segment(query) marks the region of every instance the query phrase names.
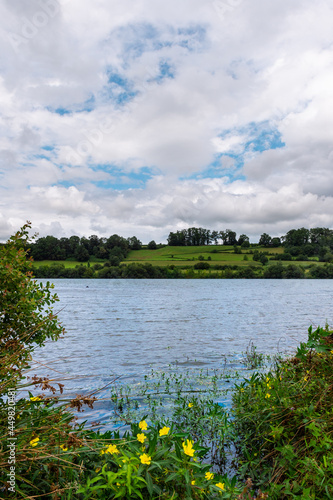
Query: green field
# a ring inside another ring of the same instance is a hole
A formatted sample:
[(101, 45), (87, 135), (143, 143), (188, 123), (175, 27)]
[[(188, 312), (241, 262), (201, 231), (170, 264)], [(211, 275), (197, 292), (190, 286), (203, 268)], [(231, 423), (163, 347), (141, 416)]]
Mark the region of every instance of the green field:
[[(244, 266), (250, 263), (260, 265), (262, 264), (254, 262), (249, 250), (242, 250), (241, 254), (235, 253), (233, 246), (208, 245), (210, 246), (166, 246), (162, 248), (154, 250), (144, 249), (130, 251), (124, 262), (127, 263), (133, 262), (138, 263), (150, 263), (154, 265), (165, 266), (169, 265), (184, 266), (192, 266), (201, 260), (207, 261), (212, 264), (229, 265), (227, 264)], [(270, 254), (283, 253), (283, 248), (274, 248), (269, 251)], [(266, 248), (256, 247), (262, 251), (266, 251)], [(246, 254), (248, 260), (243, 260)], [(204, 259), (199, 259), (200, 255)]]
[(88, 264), (76, 261), (60, 261), (48, 260), (44, 260), (42, 261), (35, 261), (34, 260), (33, 265), (38, 268), (42, 266), (48, 266), (56, 264), (61, 264), (65, 266), (65, 268), (74, 268), (79, 265), (83, 265), (85, 266)]
[[(244, 249), (240, 254), (234, 252), (234, 247), (230, 246), (212, 245), (207, 246), (167, 246), (154, 250), (150, 250), (146, 248), (130, 251), (123, 264), (139, 263), (165, 267), (171, 265), (185, 269), (190, 268), (201, 261), (207, 262), (212, 265), (262, 266), (262, 263), (253, 261), (253, 253), (249, 253), (255, 249)], [(92, 267), (98, 262), (94, 259), (91, 263), (74, 261), (54, 261), (50, 260), (38, 261), (34, 261), (34, 267), (48, 266), (56, 264), (60, 264), (64, 265), (66, 269), (82, 265), (85, 266), (89, 265)], [(273, 248), (269, 250), (263, 247), (254, 247), (260, 251), (268, 253), (268, 257), (276, 254), (280, 254), (284, 251), (283, 247)], [(282, 265), (287, 265), (291, 263), (303, 266), (310, 264), (310, 261), (281, 261)], [(107, 261), (100, 261), (101, 265)], [(272, 264), (279, 261), (271, 261)], [(323, 264), (317, 262), (315, 264)]]

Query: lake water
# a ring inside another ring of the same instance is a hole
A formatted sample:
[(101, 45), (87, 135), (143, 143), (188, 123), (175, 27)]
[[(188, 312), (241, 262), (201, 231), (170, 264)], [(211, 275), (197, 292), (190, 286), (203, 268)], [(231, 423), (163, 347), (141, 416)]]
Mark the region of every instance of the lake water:
[[(270, 354), (293, 352), (300, 341), (306, 340), (308, 327), (333, 323), (333, 282), (329, 280), (54, 280), (55, 290), (61, 300), (54, 308), (67, 333), (64, 338), (56, 342), (48, 342), (47, 346), (34, 352), (33, 358), (45, 366), (35, 365), (31, 373), (66, 380), (65, 385), (68, 393), (88, 393), (109, 383), (114, 378), (119, 377), (120, 384), (130, 381), (140, 382), (150, 369), (193, 368), (220, 369), (227, 358), (230, 366), (238, 367), (240, 358), (251, 341), (257, 346), (257, 352)], [(86, 413), (84, 418), (107, 420), (112, 410), (109, 400), (110, 391), (108, 387), (101, 392), (104, 401), (98, 405), (94, 413)]]

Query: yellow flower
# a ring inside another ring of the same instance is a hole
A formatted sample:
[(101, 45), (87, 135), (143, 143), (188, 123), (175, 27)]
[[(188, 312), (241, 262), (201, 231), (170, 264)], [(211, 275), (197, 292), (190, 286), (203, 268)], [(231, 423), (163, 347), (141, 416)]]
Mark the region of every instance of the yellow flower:
[(38, 442), (39, 442), (39, 438), (37, 437), (35, 438), (34, 439), (30, 441), (30, 445), (33, 447), (37, 446)]
[(333, 350), (331, 350), (330, 353), (333, 354)]
[(189, 403), (188, 406), (190, 408), (192, 408), (194, 406), (193, 403)]
[(214, 474), (208, 471), (209, 472), (206, 472), (205, 476), (206, 480), (212, 480), (214, 478)]
[(96, 474), (97, 473), (101, 470), (100, 466), (99, 468), (95, 469)]
[(151, 457), (147, 454), (143, 453), (145, 454), (140, 455), (140, 459), (142, 464), (149, 465), (150, 465), (151, 461)]
[(164, 426), (163, 428), (159, 430), (159, 435), (162, 436), (167, 435), (169, 433), (170, 429), (170, 427), (168, 427)]
[(60, 447), (63, 451), (67, 451), (68, 449), (64, 444), (62, 445), (60, 445)]
[(215, 485), (223, 491), (224, 489), (225, 491), (225, 487), (224, 483), (218, 482), (220, 483), (218, 483)]
[(142, 420), (144, 421), (140, 421), (139, 426), (140, 429), (143, 430), (147, 430), (147, 425), (146, 421)]
[(37, 396), (35, 397), (30, 397), (30, 400), (33, 401), (40, 401), (41, 399), (41, 398)]
[(194, 481), (193, 479), (191, 482), (192, 485), (195, 485), (196, 483), (195, 479)]
[(268, 392), (265, 397), (266, 398), (270, 398), (271, 396)]
[(308, 379), (308, 377), (304, 377), (304, 378), (305, 383)]
[(182, 443), (184, 451), (185, 454), (191, 457), (193, 457), (194, 453), (193, 445), (193, 441), (187, 440), (185, 440), (187, 441)]
[(100, 455), (107, 454), (107, 453), (111, 454), (115, 454), (119, 453), (119, 451), (116, 445), (114, 445), (110, 444), (105, 450), (101, 450)]
[(142, 433), (138, 434), (137, 435), (137, 439), (140, 443), (144, 443), (144, 442), (146, 438), (146, 436)]
[(119, 452), (119, 451), (116, 445), (110, 444), (106, 450), (105, 453), (116, 454), (120, 453)]

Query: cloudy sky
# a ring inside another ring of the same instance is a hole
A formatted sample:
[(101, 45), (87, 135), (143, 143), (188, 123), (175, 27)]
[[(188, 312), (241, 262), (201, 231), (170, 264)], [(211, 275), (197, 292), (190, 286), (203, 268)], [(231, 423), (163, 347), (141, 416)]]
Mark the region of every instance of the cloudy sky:
[(28, 219), (40, 236), (105, 235), (116, 233), (126, 237), (136, 235), (145, 243), (152, 239), (164, 243), (170, 231), (196, 226), (219, 230), (229, 229), (248, 234), (253, 242), (263, 231), (276, 236), (298, 227), (333, 227), (333, 6), (330, 0), (122, 0), (2, 0), (0, 6), (0, 240), (5, 240)]

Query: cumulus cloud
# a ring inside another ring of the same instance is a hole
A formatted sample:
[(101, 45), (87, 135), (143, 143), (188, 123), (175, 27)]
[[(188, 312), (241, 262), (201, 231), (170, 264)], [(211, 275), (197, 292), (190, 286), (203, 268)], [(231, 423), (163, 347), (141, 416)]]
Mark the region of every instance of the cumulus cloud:
[(40, 234), (69, 235), (109, 234), (115, 232), (127, 236), (135, 234), (146, 242), (152, 239), (165, 241), (169, 231), (196, 224), (219, 229), (231, 227), (239, 233), (244, 232), (255, 238), (264, 231), (281, 235), (292, 227), (332, 225), (333, 175), (332, 115), (333, 87), (332, 53), (333, 7), (324, 0), (270, 1), (260, 0), (233, 2), (228, 0), (165, 2), (99, 0), (93, 4), (87, 0), (18, 0), (14, 2), (6, 0), (0, 5), (0, 49), (3, 56), (0, 79), (0, 239), (4, 240), (28, 218)]

